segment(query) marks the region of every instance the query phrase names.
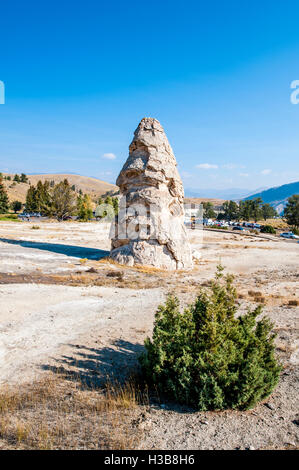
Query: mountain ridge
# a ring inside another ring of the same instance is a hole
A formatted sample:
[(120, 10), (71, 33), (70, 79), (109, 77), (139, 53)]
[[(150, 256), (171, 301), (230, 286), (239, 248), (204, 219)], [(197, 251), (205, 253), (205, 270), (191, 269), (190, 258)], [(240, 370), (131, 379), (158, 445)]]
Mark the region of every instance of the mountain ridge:
[(268, 203), (272, 205), (277, 211), (280, 215), (282, 213), (286, 205), (288, 198), (295, 194), (299, 194), (299, 181), (297, 182), (289, 183), (271, 188), (251, 195), (242, 199), (245, 200), (249, 200), (254, 199), (260, 197), (264, 203)]

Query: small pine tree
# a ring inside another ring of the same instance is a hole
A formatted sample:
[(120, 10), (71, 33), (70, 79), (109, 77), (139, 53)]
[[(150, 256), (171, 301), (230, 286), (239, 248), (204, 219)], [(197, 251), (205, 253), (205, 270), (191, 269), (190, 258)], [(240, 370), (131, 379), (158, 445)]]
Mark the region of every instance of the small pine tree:
[(93, 215), (92, 207), (92, 203), (91, 199), (89, 195), (85, 194), (82, 198), (80, 195), (77, 199), (77, 206), (78, 216), (80, 220), (87, 221), (91, 219), (92, 219)]
[(214, 210), (214, 205), (212, 203), (208, 202), (203, 202), (203, 208), (204, 210), (203, 217), (208, 219), (211, 218), (216, 218), (216, 214)]
[(115, 215), (117, 215), (119, 211), (119, 202), (117, 197), (113, 197), (115, 198), (112, 198), (112, 202), (114, 210)]
[(12, 210), (16, 213), (17, 212), (19, 212), (22, 208), (22, 203), (19, 201), (13, 201), (11, 205)]
[(38, 209), (37, 192), (35, 187), (34, 186), (30, 186), (27, 192), (26, 197), (26, 202), (25, 207), (26, 205), (26, 211), (31, 212), (36, 212)]
[(24, 183), (28, 183), (28, 176), (27, 178), (26, 174), (22, 173), (20, 177), (20, 182)]
[(105, 199), (104, 203), (105, 201), (105, 205), (106, 204), (113, 206), (113, 202), (112, 197), (108, 195)]
[(5, 188), (2, 179), (0, 179), (0, 214), (3, 213), (7, 213), (9, 208), (9, 199)]
[(76, 201), (75, 194), (72, 190), (67, 179), (59, 183), (53, 188), (51, 196), (51, 206), (49, 210), (49, 215), (55, 216), (59, 221), (64, 220), (71, 216), (75, 213), (76, 209)]
[(20, 183), (21, 179), (20, 181), (20, 176), (17, 174), (15, 174), (13, 181), (17, 183)]
[(284, 217), (285, 217), (288, 224), (288, 225), (293, 226), (297, 228), (299, 228), (299, 195), (297, 193), (289, 198), (288, 199), (287, 204), (284, 211)]
[(45, 181), (43, 184), (42, 181), (38, 181), (35, 192), (35, 197), (37, 209), (40, 212), (45, 215), (49, 214), (51, 210), (51, 205), (52, 201), (50, 191), (50, 185), (49, 181)]
[(223, 204), (223, 210), (224, 210), (223, 214), (219, 215), (219, 220), (223, 220), (224, 219), (229, 221), (234, 220), (238, 220), (239, 216), (239, 207), (237, 203), (235, 201), (229, 200), (230, 201), (225, 201)]
[(181, 313), (177, 297), (169, 296), (165, 305), (160, 306), (156, 314), (152, 341), (148, 338), (145, 342), (146, 352), (140, 358), (142, 369), (147, 381), (153, 384), (170, 398), (192, 406), (199, 410), (248, 409), (267, 397), (277, 385), (281, 368), (274, 357), (274, 341), (275, 335), (271, 333), (272, 325), (268, 318), (256, 319), (261, 312), (261, 306), (243, 315), (236, 317), (237, 308), (236, 293), (231, 275), (223, 278), (222, 269), (220, 265), (210, 289), (201, 291), (195, 302)]
[(263, 219), (265, 220), (273, 218), (278, 215), (277, 212), (270, 204), (266, 203), (264, 205), (263, 203), (261, 210), (262, 208)]

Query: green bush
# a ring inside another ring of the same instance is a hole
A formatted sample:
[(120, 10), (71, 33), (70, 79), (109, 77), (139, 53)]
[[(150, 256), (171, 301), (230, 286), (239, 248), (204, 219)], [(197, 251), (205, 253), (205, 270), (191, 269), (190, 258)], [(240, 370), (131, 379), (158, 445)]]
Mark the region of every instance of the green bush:
[(148, 337), (145, 342), (146, 352), (139, 357), (143, 373), (149, 384), (154, 385), (169, 398), (194, 407), (198, 410), (248, 409), (267, 397), (277, 385), (281, 368), (274, 356), (274, 335), (271, 331), (272, 325), (268, 318), (256, 319), (261, 312), (261, 306), (237, 318), (237, 297), (232, 276), (222, 276), (223, 267), (219, 266), (214, 280), (208, 289), (202, 289), (194, 303), (181, 312), (178, 298), (172, 295), (168, 297), (166, 304), (159, 307), (156, 313), (152, 341)]
[(17, 221), (19, 220), (17, 215), (13, 214), (3, 214), (5, 215), (0, 215), (0, 220), (3, 221)]
[(212, 225), (208, 226), (208, 228), (212, 228), (217, 229), (227, 230), (229, 228), (226, 226), (225, 226)]
[(262, 227), (260, 231), (261, 233), (276, 234), (276, 230), (270, 225), (266, 225)]

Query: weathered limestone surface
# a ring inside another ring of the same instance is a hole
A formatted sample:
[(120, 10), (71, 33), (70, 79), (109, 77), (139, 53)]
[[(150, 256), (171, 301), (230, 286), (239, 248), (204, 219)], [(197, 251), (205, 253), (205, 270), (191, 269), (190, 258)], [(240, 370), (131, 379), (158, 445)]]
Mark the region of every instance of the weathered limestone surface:
[(120, 188), (121, 198), (120, 211), (116, 225), (116, 230), (113, 238), (110, 256), (119, 263), (131, 265), (137, 264), (169, 269), (180, 269), (192, 267), (192, 257), (184, 222), (184, 192), (182, 182), (178, 172), (175, 157), (162, 127), (157, 119), (149, 118), (143, 118), (135, 131), (133, 140), (129, 148), (129, 156), (118, 177), (116, 183)]

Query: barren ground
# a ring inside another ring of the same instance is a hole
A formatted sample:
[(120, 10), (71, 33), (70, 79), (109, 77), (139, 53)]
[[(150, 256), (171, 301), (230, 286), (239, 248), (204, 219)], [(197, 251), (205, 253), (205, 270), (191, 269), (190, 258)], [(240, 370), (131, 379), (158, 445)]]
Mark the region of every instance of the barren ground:
[(192, 271), (172, 273), (144, 268), (130, 268), (119, 266), (106, 260), (110, 245), (107, 225), (92, 223), (35, 223), (41, 228), (32, 230), (32, 223), (0, 223), (0, 384), (28, 384), (59, 367), (69, 374), (79, 374), (82, 381), (99, 385), (111, 377), (121, 379), (137, 366), (137, 354), (142, 351), (144, 338), (151, 334), (155, 310), (169, 291), (176, 291), (184, 304), (193, 300), (199, 287), (213, 277), (216, 265), (221, 261), (227, 272), (235, 274), (241, 311), (262, 301), (265, 311), (274, 322), (277, 333), (277, 351), (284, 365), (280, 383), (266, 404), (261, 404), (253, 410), (242, 412), (233, 411), (200, 413), (168, 403), (155, 402), (139, 408), (134, 417), (134, 426), (139, 428), (141, 437), (139, 448), (179, 449), (292, 448), (298, 447), (298, 308), (298, 246), (296, 242), (276, 238), (207, 231), (189, 231), (192, 248), (202, 255)]

